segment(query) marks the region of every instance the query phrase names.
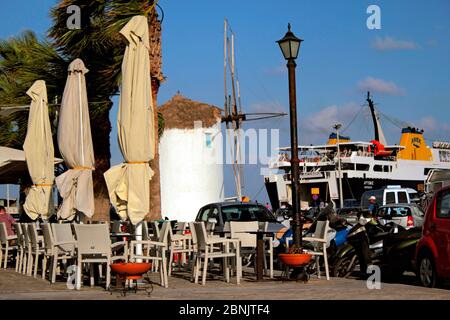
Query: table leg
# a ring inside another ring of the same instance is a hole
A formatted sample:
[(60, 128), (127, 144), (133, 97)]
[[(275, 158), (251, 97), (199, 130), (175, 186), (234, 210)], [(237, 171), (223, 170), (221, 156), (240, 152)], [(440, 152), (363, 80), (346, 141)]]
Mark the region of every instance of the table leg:
[(256, 269), (257, 281), (259, 281), (263, 279), (263, 274), (264, 254), (264, 247), (263, 234), (258, 232), (257, 237), (257, 245), (256, 264)]

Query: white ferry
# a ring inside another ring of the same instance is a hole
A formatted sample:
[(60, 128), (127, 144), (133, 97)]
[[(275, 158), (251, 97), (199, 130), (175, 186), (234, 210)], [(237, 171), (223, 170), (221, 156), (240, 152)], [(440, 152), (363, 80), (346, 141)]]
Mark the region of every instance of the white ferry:
[[(375, 130), (375, 139), (368, 142), (364, 141), (351, 141), (349, 137), (339, 136), (339, 143), (341, 168), (339, 177), (338, 163), (337, 138), (336, 134), (331, 134), (327, 143), (322, 145), (299, 146), (300, 169), (299, 184), (299, 196), (302, 209), (306, 209), (317, 204), (321, 201), (327, 202), (332, 201), (339, 206), (339, 178), (341, 178), (344, 206), (350, 206), (354, 203), (359, 203), (362, 194), (367, 190), (380, 188), (387, 185), (399, 185), (420, 191), (424, 191), (424, 182), (429, 172), (435, 169), (450, 169), (450, 142), (433, 142), (432, 147), (426, 146), (423, 131), (412, 127), (407, 127), (402, 129), (399, 145), (387, 145), (380, 123), (378, 114), (375, 110), (373, 103), (368, 93), (367, 99), (371, 112)], [(264, 177), (267, 191), (274, 210), (287, 203), (291, 204), (291, 178), (290, 147), (279, 148), (279, 154), (269, 162), (270, 173)]]

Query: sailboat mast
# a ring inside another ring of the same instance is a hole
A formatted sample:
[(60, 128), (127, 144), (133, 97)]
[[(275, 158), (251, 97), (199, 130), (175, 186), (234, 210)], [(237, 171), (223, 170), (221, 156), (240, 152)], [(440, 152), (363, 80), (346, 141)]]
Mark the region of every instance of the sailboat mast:
[[(228, 111), (229, 102), (228, 99), (227, 78), (227, 21), (228, 20), (224, 19), (224, 111), (226, 119), (229, 116)], [(227, 128), (228, 126), (228, 121), (227, 123)]]

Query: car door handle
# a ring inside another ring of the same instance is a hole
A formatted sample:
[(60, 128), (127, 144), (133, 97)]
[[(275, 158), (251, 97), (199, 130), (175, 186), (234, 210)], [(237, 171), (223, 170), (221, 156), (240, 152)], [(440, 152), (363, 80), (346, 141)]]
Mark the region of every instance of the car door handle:
[(432, 231), (436, 230), (436, 224), (435, 223), (431, 223), (430, 226), (430, 230), (434, 230)]

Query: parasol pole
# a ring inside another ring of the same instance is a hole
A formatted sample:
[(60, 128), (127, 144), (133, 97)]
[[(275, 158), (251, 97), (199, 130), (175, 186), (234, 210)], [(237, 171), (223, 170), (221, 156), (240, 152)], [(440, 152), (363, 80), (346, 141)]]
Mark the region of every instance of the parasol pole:
[[(83, 115), (82, 98), (81, 89), (82, 91), (81, 82), (81, 72), (79, 71), (74, 71), (77, 72), (78, 79), (78, 83), (79, 103), (79, 112), (80, 132), (81, 152), (81, 166), (83, 167), (85, 166), (84, 145), (84, 136)], [(82, 220), (82, 213), (78, 210), (77, 209), (79, 222), (83, 221)], [(77, 183), (77, 187), (78, 189), (78, 185)]]

